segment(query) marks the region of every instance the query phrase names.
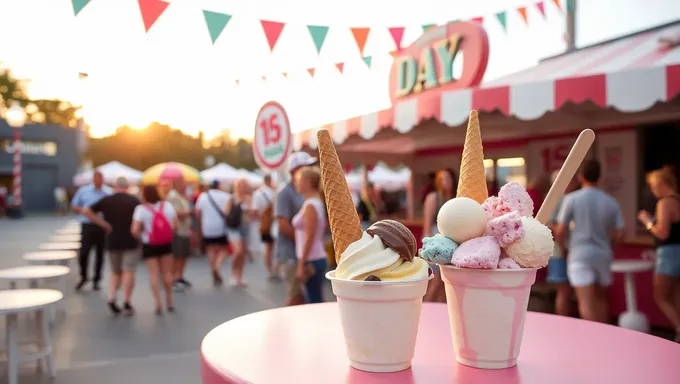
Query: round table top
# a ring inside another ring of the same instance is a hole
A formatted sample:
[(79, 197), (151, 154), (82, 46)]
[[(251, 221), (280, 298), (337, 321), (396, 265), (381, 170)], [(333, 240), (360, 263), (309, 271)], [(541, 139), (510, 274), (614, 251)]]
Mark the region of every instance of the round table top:
[(423, 303), (415, 355), (410, 369), (395, 373), (367, 373), (350, 367), (346, 351), (336, 302), (275, 309), (246, 315), (220, 325), (206, 335), (201, 344), (201, 371), (204, 384), (289, 382), (294, 383), (455, 383), (578, 384), (624, 383), (637, 384), (645, 382), (657, 384), (677, 383), (680, 376), (680, 345), (657, 337), (608, 325), (553, 315), (531, 312), (527, 314), (521, 351), (516, 367), (499, 370), (481, 370), (456, 363), (451, 340), (446, 304)]
[(65, 234), (61, 235), (54, 235), (50, 237), (50, 242), (80, 242), (81, 240), (81, 235), (79, 234)]
[(67, 228), (57, 229), (55, 232), (55, 234), (60, 235), (64, 235), (81, 234), (81, 229), (79, 228), (74, 227), (72, 228)]
[(23, 266), (5, 269), (0, 270), (0, 280), (8, 280), (12, 281), (41, 279), (58, 277), (66, 275), (70, 272), (70, 268), (65, 266), (51, 265), (34, 265), (30, 266)]
[(23, 259), (29, 261), (57, 261), (68, 260), (73, 259), (77, 257), (77, 252), (73, 250), (61, 250), (59, 251), (51, 251), (33, 252), (27, 253), (23, 255)]
[(611, 271), (621, 273), (638, 272), (642, 272), (654, 269), (655, 261), (651, 260), (635, 259), (624, 259), (622, 260), (613, 260), (611, 266)]
[(46, 243), (40, 244), (39, 248), (42, 250), (69, 250), (78, 249), (82, 246), (80, 242), (52, 242), (50, 243)]
[(16, 313), (32, 311), (48, 306), (57, 302), (63, 298), (63, 294), (57, 290), (45, 289), (21, 289), (17, 290), (6, 290), (0, 291), (0, 314)]

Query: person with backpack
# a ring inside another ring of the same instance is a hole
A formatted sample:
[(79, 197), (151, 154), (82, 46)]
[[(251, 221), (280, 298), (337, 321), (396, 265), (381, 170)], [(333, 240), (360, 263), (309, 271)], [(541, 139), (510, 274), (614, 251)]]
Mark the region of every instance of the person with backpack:
[(264, 184), (253, 193), (253, 210), (259, 219), (259, 229), (261, 240), (264, 245), (265, 253), (264, 255), (265, 265), (269, 274), (269, 279), (272, 280), (279, 278), (277, 271), (277, 267), (272, 259), (273, 251), (274, 238), (272, 234), (274, 221), (274, 202), (276, 193), (273, 186), (271, 175), (264, 175)]
[(224, 208), (230, 198), (230, 194), (220, 189), (220, 182), (216, 180), (211, 183), (211, 189), (202, 193), (197, 200), (195, 207), (195, 213), (200, 226), (203, 246), (208, 257), (209, 264), (212, 272), (213, 282), (215, 286), (220, 286), (223, 282), (220, 271), (222, 263), (226, 256), (228, 242), (226, 232), (226, 217), (223, 211)]
[(250, 187), (246, 179), (237, 179), (234, 184), (234, 189), (231, 198), (227, 201), (224, 212), (226, 217), (227, 231), (227, 236), (232, 249), (233, 257), (231, 280), (230, 284), (245, 288), (247, 284), (243, 278), (244, 267), (248, 241), (249, 237), (250, 219), (252, 215), (250, 191)]
[(172, 295), (174, 278), (173, 271), (172, 244), (174, 236), (174, 230), (177, 226), (178, 222), (176, 211), (171, 204), (162, 200), (156, 187), (148, 185), (142, 189), (143, 203), (134, 209), (131, 233), (142, 242), (142, 257), (148, 269), (150, 285), (155, 302), (155, 315), (162, 315), (162, 304), (160, 290), (159, 276), (160, 274), (165, 292), (166, 308), (167, 312), (175, 312)]

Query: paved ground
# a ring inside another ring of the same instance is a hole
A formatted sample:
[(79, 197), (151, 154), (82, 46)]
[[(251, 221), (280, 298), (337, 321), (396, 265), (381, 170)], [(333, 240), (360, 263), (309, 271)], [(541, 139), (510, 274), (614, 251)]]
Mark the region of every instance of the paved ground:
[[(284, 299), (283, 284), (266, 281), (264, 266), (259, 258), (246, 267), (247, 288), (224, 287), (220, 289), (213, 288), (205, 258), (194, 258), (189, 261), (186, 277), (195, 284), (193, 290), (176, 295), (177, 314), (155, 317), (145, 268), (140, 265), (134, 298), (137, 314), (132, 318), (113, 318), (107, 310), (105, 290), (98, 292), (88, 291), (83, 294), (71, 294), (67, 299), (67, 316), (56, 325), (53, 332), (57, 370), (57, 379), (52, 381), (36, 373), (34, 363), (22, 367), (21, 384), (41, 384), (45, 383), (66, 384), (99, 384), (142, 383), (185, 384), (200, 383), (199, 356), (200, 343), (205, 334), (219, 324), (245, 314), (279, 306)], [(21, 221), (0, 220), (0, 268), (24, 265), (21, 254), (37, 250), (40, 242), (46, 242), (56, 229), (65, 225), (71, 218), (45, 217), (29, 217)], [(5, 382), (5, 372), (4, 357), (0, 357), (0, 383)], [(69, 285), (76, 284), (76, 274), (71, 275)], [(223, 273), (228, 276), (229, 264), (225, 263)], [(27, 326), (28, 318), (20, 319), (21, 326)], [(4, 331), (0, 335), (0, 346), (4, 346)], [(4, 319), (0, 319), (0, 329), (4, 329)], [(109, 283), (105, 279), (103, 288)], [(331, 298), (330, 289), (326, 297)]]

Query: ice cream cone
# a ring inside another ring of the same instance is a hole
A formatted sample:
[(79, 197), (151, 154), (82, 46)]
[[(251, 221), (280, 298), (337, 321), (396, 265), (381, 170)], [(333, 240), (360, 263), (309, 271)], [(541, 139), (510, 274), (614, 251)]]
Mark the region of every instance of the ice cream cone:
[(325, 198), (329, 219), (329, 223), (332, 234), (336, 263), (339, 263), (341, 255), (349, 245), (362, 237), (362, 227), (346, 180), (344, 171), (329, 133), (326, 129), (321, 129), (317, 134), (320, 165)]
[(485, 171), (483, 162), (484, 158), (480, 128), (477, 111), (473, 110), (470, 113), (461, 162), (459, 181), (457, 193), (457, 197), (467, 197), (472, 199), (481, 204), (485, 201), (488, 195)]

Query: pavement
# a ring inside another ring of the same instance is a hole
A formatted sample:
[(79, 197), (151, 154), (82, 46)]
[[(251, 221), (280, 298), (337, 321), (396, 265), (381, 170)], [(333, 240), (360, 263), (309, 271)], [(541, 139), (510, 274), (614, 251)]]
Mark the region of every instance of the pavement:
[[(249, 286), (244, 288), (226, 286), (219, 288), (213, 287), (206, 258), (200, 256), (189, 259), (185, 276), (195, 285), (192, 289), (175, 295), (176, 313), (156, 317), (145, 267), (140, 263), (133, 301), (137, 314), (132, 318), (112, 317), (106, 305), (108, 280), (105, 276), (100, 292), (91, 291), (89, 284), (81, 295), (68, 291), (66, 299), (67, 314), (58, 320), (52, 332), (57, 379), (51, 379), (36, 370), (37, 363), (24, 364), (21, 369), (20, 384), (101, 384), (140, 383), (187, 384), (200, 383), (200, 344), (204, 336), (217, 325), (245, 314), (281, 306), (285, 297), (283, 282), (268, 282), (262, 259), (256, 255), (254, 262), (246, 265), (246, 276)], [(37, 251), (40, 243), (47, 242), (57, 229), (66, 225), (73, 217), (29, 217), (22, 220), (0, 219), (0, 268), (26, 265), (20, 256), (26, 252)], [(6, 382), (6, 359), (0, 355), (0, 383)], [(69, 289), (77, 284), (77, 266), (73, 262), (69, 283)], [(20, 327), (30, 332), (30, 317), (20, 317)], [(229, 262), (223, 264), (223, 276), (229, 276)], [(334, 300), (328, 284), (326, 295), (327, 300)], [(0, 346), (4, 346), (4, 332), (0, 332)], [(0, 330), (5, 328), (3, 317), (0, 321)], [(29, 352), (33, 346), (27, 345), (22, 348)]]

